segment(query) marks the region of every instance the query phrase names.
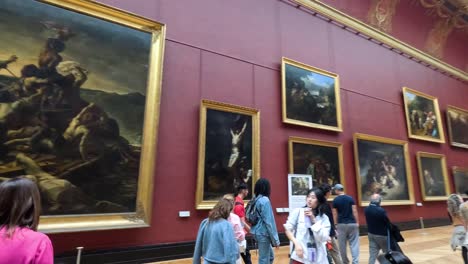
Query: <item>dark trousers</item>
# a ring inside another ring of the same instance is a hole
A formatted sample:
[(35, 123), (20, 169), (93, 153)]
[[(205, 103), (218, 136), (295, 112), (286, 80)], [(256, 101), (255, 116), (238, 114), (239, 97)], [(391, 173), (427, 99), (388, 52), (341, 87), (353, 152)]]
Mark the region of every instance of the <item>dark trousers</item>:
[(247, 236), (249, 237), (246, 237), (247, 246), (245, 252), (246, 253), (241, 253), (241, 257), (242, 257), (244, 263), (247, 264), (252, 264), (250, 250), (254, 248), (254, 243), (255, 243), (252, 237), (251, 236)]
[(468, 251), (467, 247), (463, 246), (462, 247), (462, 256), (464, 260), (464, 264), (468, 264)]

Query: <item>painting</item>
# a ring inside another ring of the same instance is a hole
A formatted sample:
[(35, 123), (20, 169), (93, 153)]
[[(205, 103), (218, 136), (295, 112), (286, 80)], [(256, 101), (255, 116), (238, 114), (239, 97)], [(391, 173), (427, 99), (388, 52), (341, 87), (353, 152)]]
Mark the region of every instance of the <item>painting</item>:
[(408, 154), (408, 143), (405, 141), (363, 134), (354, 133), (354, 147), (355, 163), (358, 191), (358, 197), (361, 206), (367, 206), (370, 196), (375, 193), (380, 193), (383, 199), (382, 205), (401, 205), (414, 203), (413, 186), (409, 159)]
[(155, 168), (153, 162), (142, 161), (155, 161), (165, 28), (163, 24), (94, 2), (79, 0), (3, 0), (0, 9), (1, 46), (0, 59), (0, 181), (27, 174), (39, 187), (42, 199), (42, 212), (40, 230), (48, 233), (149, 226), (151, 213), (152, 183)]
[(441, 119), (438, 102), (437, 98), (403, 86), (403, 92), (404, 104), (408, 134), (408, 137), (416, 139), (430, 141), (440, 143), (445, 143), (445, 139)]
[(454, 179), (455, 191), (455, 192), (459, 194), (464, 198), (468, 198), (468, 168), (466, 168), (454, 166), (452, 170)]
[(212, 209), (218, 200), (225, 194), (235, 192), (240, 183), (245, 183), (249, 188), (249, 194), (247, 200), (251, 199), (254, 184), (259, 177), (260, 173), (260, 159), (259, 138), (260, 140), (259, 124), (260, 112), (256, 109), (207, 100), (202, 100), (200, 110), (198, 174), (196, 197), (196, 209)]
[(312, 175), (292, 174), (288, 174), (288, 202), (289, 210), (296, 208), (304, 207), (306, 201), (306, 197), (309, 190), (313, 188), (312, 179)]
[(447, 106), (447, 117), (449, 136), (451, 145), (456, 147), (467, 148), (468, 150), (468, 111), (454, 106)]
[[(313, 186), (319, 186), (325, 183), (333, 186), (339, 182), (345, 186), (342, 147), (341, 143), (317, 140), (298, 137), (289, 137), (289, 169), (290, 173), (299, 174), (306, 174), (312, 176)], [(332, 200), (334, 196), (329, 199)]]
[(445, 201), (450, 193), (449, 183), (447, 173), (446, 164), (446, 160), (445, 155), (423, 152), (417, 152), (417, 160), (420, 183), (422, 196), (424, 201)]
[(283, 57), (282, 62), (282, 112), (283, 122), (286, 123), (316, 128), (341, 132), (342, 128), (341, 111), (339, 81), (339, 75), (317, 68)]

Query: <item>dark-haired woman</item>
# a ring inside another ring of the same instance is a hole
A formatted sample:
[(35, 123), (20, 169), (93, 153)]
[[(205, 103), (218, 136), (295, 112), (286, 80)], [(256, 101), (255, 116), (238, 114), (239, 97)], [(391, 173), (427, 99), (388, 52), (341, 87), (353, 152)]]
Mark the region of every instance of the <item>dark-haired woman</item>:
[(330, 230), (330, 221), (325, 213), (326, 199), (325, 195), (322, 189), (316, 187), (308, 191), (306, 198), (306, 206), (303, 208), (297, 208), (290, 214), (287, 221), (284, 225), (286, 234), (287, 236), (293, 244), (293, 249), (291, 253), (291, 259), (294, 264), (300, 263), (311, 264), (328, 264), (327, 252), (325, 244), (329, 238)]
[(193, 264), (201, 264), (201, 256), (204, 260), (204, 264), (213, 264), (217, 263), (230, 264), (235, 264), (237, 259), (239, 258), (239, 248), (234, 235), (234, 231), (232, 225), (227, 220), (233, 208), (233, 203), (225, 199), (221, 199), (210, 212), (208, 218), (203, 220), (200, 226), (197, 237), (195, 247), (193, 259)]
[(19, 177), (5, 181), (0, 184), (0, 264), (14, 263), (17, 264), (31, 264), (35, 263), (42, 264), (48, 264), (53, 263), (53, 248), (50, 239), (45, 235), (37, 231), (41, 209), (41, 204), (39, 191), (35, 183), (25, 178)]
[(280, 243), (277, 231), (274, 215), (269, 197), (271, 192), (270, 184), (268, 180), (263, 177), (256, 182), (254, 189), (255, 199), (257, 199), (255, 205), (255, 209), (260, 216), (257, 224), (251, 227), (251, 233), (258, 244), (259, 260), (259, 264), (269, 264), (273, 263), (274, 257), (272, 246), (279, 248)]

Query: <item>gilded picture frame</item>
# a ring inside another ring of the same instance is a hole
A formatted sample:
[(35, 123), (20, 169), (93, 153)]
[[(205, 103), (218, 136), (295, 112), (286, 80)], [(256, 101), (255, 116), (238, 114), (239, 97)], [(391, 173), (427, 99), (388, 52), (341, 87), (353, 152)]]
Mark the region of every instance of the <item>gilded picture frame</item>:
[[(4, 35), (10, 36), (12, 43), (21, 43), (27, 38), (36, 40), (27, 42), (31, 50), (24, 48), (25, 46), (9, 44), (10, 52), (14, 52), (7, 64), (11, 77), (4, 71), (0, 72), (3, 76), (2, 85), (6, 79), (16, 82), (15, 78), (25, 78), (34, 77), (36, 82), (47, 86), (41, 88), (33, 87), (27, 92), (42, 91), (31, 96), (42, 96), (41, 106), (36, 109), (44, 116), (55, 114), (55, 121), (66, 127), (51, 127), (51, 119), (42, 120), (48, 130), (42, 134), (51, 154), (44, 154), (25, 141), (16, 140), (9, 141), (7, 153), (16, 153), (16, 160), (3, 163), (0, 169), (1, 180), (24, 174), (35, 180), (41, 191), (44, 215), (40, 218), (39, 231), (47, 233), (53, 233), (149, 227), (151, 223), (153, 191), (158, 131), (165, 35), (165, 25), (94, 1), (78, 0), (37, 0), (33, 1), (16, 1), (10, 6), (6, 1), (0, 9), (2, 16), (12, 15), (8, 25), (2, 25)], [(128, 124), (122, 117), (127, 115), (111, 105), (109, 98), (119, 98), (123, 108), (130, 105), (130, 94), (136, 103), (133, 114), (134, 123)], [(126, 70), (140, 83), (134, 86), (127, 85), (120, 76), (109, 77), (116, 66)], [(98, 116), (102, 126), (97, 128), (88, 126), (83, 121)], [(53, 183), (58, 189), (54, 189), (56, 198), (42, 182), (43, 177), (47, 178), (49, 186)], [(77, 89), (78, 93), (57, 95), (67, 87)], [(20, 127), (22, 132), (28, 130), (17, 124), (6, 124), (9, 131)], [(129, 62), (142, 63), (129, 66), (123, 62), (128, 56), (136, 59)], [(81, 132), (101, 129), (93, 134), (84, 134), (72, 130), (79, 128)], [(23, 27), (24, 23), (14, 24), (13, 19), (30, 22), (28, 27)], [(110, 34), (117, 38), (113, 41), (101, 41)], [(105, 125), (108, 129), (106, 137), (101, 137)], [(132, 69), (141, 69), (140, 75), (134, 75)], [(115, 52), (130, 49), (133, 54)], [(120, 62), (110, 63), (112, 58), (121, 58)], [(4, 96), (2, 104), (9, 104)], [(95, 177), (81, 178), (82, 174)], [(63, 140), (54, 141), (57, 136)], [(120, 172), (111, 169), (119, 167)], [(105, 181), (98, 178), (109, 177)], [(136, 42), (142, 45), (132, 46)], [(55, 151), (60, 144), (60, 151)], [(43, 151), (46, 145), (41, 145)]]
[[(335, 184), (339, 183), (346, 187), (343, 157), (343, 145), (338, 142), (325, 141), (298, 137), (289, 137), (288, 143), (289, 171), (292, 174), (304, 174), (311, 175), (313, 180), (313, 186), (318, 186), (323, 183), (328, 183), (332, 188)], [(333, 195), (327, 200), (332, 201), (337, 195)]]
[(447, 124), (449, 133), (450, 145), (457, 147), (464, 148), (468, 149), (468, 110), (457, 107), (448, 104), (446, 112), (447, 116)]
[(224, 194), (231, 193), (235, 193), (237, 186), (241, 183), (245, 183), (249, 189), (249, 194), (246, 198), (247, 201), (253, 196), (253, 186), (260, 176), (260, 111), (252, 108), (219, 102), (208, 100), (202, 100), (200, 108), (198, 170), (195, 205), (195, 208), (202, 210), (212, 209), (217, 202)]
[(445, 138), (438, 101), (436, 97), (411, 89), (407, 87), (402, 87), (403, 94), (405, 114), (407, 127), (408, 137), (415, 139), (441, 143), (445, 143)]
[(449, 181), (448, 179), (446, 163), (446, 159), (445, 155), (425, 152), (418, 151), (416, 156), (417, 160), (419, 177), (421, 192), (424, 201), (445, 201), (450, 193)]
[(342, 123), (339, 78), (338, 74), (334, 73), (318, 68), (287, 58), (283, 57), (282, 62), (282, 120), (285, 123), (339, 132), (343, 132)]
[(464, 198), (468, 198), (468, 193), (467, 195), (468, 189), (468, 168), (466, 167), (453, 166), (452, 169), (454, 183), (455, 189), (455, 193), (461, 194), (460, 195)]
[(370, 196), (374, 193), (380, 193), (383, 199), (382, 205), (405, 205), (414, 203), (413, 183), (410, 165), (408, 147), (408, 142), (400, 140), (370, 135), (358, 133), (355, 133), (353, 137), (354, 147), (355, 163), (358, 191), (358, 198), (360, 206), (368, 206)]

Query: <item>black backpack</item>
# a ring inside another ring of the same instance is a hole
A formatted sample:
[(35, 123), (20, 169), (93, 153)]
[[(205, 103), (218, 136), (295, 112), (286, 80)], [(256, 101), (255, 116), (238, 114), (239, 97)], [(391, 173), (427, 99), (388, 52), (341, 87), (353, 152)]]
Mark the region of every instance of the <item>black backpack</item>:
[(260, 216), (257, 209), (256, 208), (256, 203), (258, 199), (258, 197), (255, 197), (249, 201), (246, 207), (246, 220), (253, 226), (257, 224), (259, 220)]

